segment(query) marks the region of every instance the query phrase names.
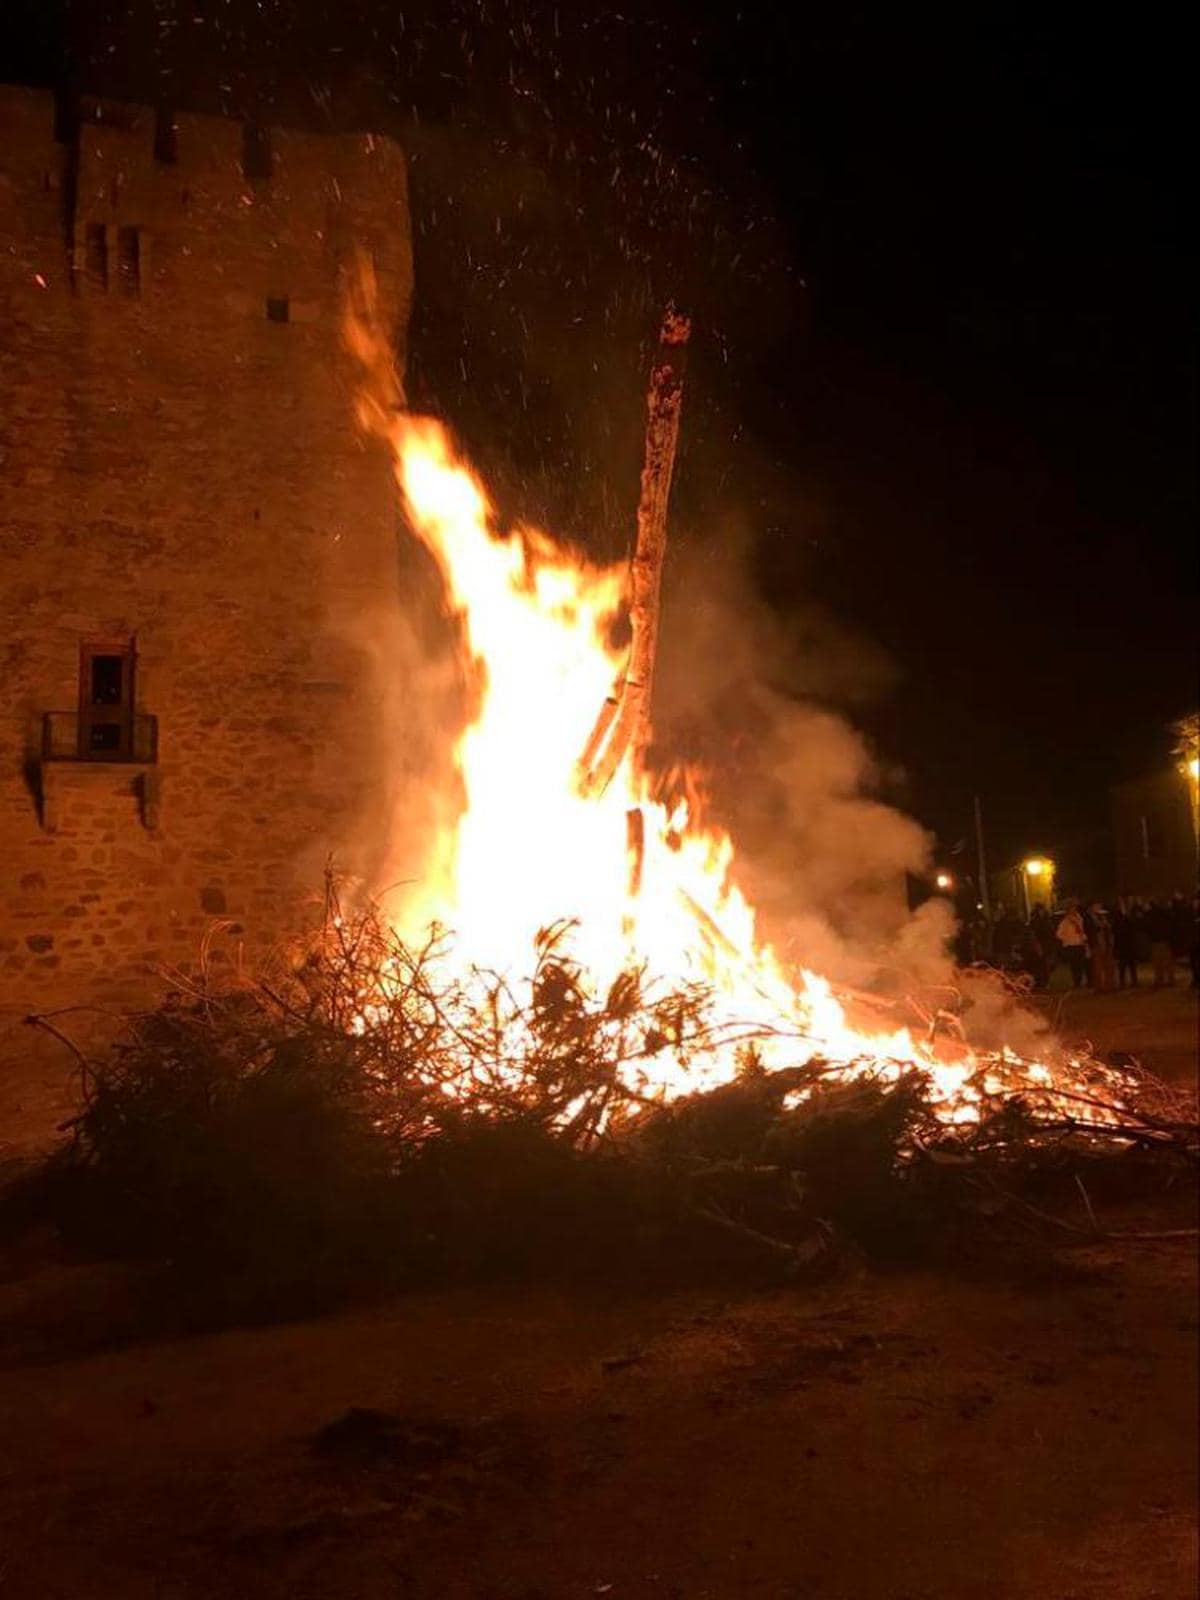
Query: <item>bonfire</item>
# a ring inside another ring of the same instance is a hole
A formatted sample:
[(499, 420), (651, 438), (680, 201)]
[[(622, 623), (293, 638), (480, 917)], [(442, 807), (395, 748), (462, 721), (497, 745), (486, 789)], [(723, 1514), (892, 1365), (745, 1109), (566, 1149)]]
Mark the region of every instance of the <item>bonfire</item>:
[[(1014, 1097), (1045, 1122), (1108, 1125), (1134, 1114), (1130, 1077), (1094, 1060), (1057, 1051), (1044, 1062), (971, 1047), (954, 1007), (911, 996), (903, 1009), (836, 990), (820, 973), (787, 967), (756, 927), (755, 912), (735, 883), (733, 840), (698, 812), (702, 773), (654, 774), (647, 759), (658, 600), (689, 323), (669, 309), (651, 376), (636, 547), (629, 565), (600, 565), (534, 527), (499, 528), (487, 492), (440, 422), (406, 412), (386, 338), (375, 319), (372, 279), (364, 271), (347, 325), (347, 341), (363, 369), (359, 421), (389, 446), (408, 524), (436, 562), (469, 668), (483, 687), (454, 753), (463, 793), (462, 811), (415, 890), (385, 902), (384, 918), (402, 950), (426, 949), (433, 928), (440, 966), (466, 987), (527, 974), (550, 938), (581, 992), (599, 1003), (625, 986), (648, 992), (647, 1049), (622, 1055), (616, 1070), (621, 1088), (633, 1101), (663, 1103), (733, 1082), (748, 1058), (765, 1071), (820, 1065), (810, 1080), (894, 1083), (915, 1070), (922, 1075), (938, 1117), (947, 1126), (977, 1124)], [(354, 1026), (376, 1025), (394, 1003), (394, 972), (414, 970), (408, 954), (384, 964), (368, 981)], [(705, 995), (703, 1028), (664, 1031), (653, 983), (674, 994)]]
[[(459, 808), (405, 888), (371, 899), (328, 878), (319, 934), (280, 971), (256, 974), (232, 989), (180, 973), (165, 1007), (130, 1022), (127, 1041), (100, 1067), (83, 1059), (85, 1105), (63, 1159), (76, 1206), (176, 1254), (212, 1240), (239, 1256), (249, 1218), (306, 1217), (299, 1237), (331, 1227), (326, 1198), (340, 1192), (351, 1224), (332, 1230), (332, 1256), (379, 1233), (375, 1181), (398, 1187), (410, 1242), (445, 1238), (448, 1214), (495, 1217), (485, 1254), (500, 1255), (528, 1230), (528, 1173), (540, 1226), (560, 1209), (581, 1160), (627, 1215), (699, 1219), (797, 1263), (822, 1255), (837, 1224), (861, 1235), (931, 1193), (992, 1216), (997, 1204), (1035, 1224), (1090, 1237), (1099, 1231), (1077, 1163), (1148, 1151), (1173, 1167), (1197, 1154), (1193, 1110), (1129, 1061), (1119, 1065), (1053, 1043), (1041, 1059), (971, 1042), (968, 1010), (951, 991), (912, 989), (899, 1000), (846, 989), (778, 955), (737, 882), (734, 842), (702, 806), (703, 774), (654, 769), (650, 714), (661, 575), (689, 322), (669, 311), (652, 373), (636, 544), (630, 564), (602, 565), (533, 527), (501, 528), (487, 493), (440, 422), (407, 412), (366, 271), (347, 319), (347, 343), (362, 366), (359, 421), (390, 450), (407, 524), (435, 561), (475, 702), (454, 747)], [(1079, 1180), (1087, 1226), (1049, 1215), (1012, 1187), (1034, 1164)], [(517, 1188), (501, 1200), (487, 1185), (496, 1150)], [(243, 1209), (229, 1203), (233, 1172), (243, 1174)], [(325, 1178), (310, 1180), (311, 1153), (320, 1150)]]

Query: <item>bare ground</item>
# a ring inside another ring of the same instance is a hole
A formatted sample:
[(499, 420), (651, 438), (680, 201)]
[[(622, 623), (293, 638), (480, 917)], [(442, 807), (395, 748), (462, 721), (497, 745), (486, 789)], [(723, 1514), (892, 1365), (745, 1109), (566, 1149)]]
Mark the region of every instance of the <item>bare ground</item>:
[(1118, 1050), (1137, 1056), (1150, 1070), (1171, 1083), (1195, 1083), (1197, 1062), (1197, 995), (1182, 967), (1178, 969), (1176, 987), (1155, 990), (1144, 970), (1139, 988), (1102, 993), (1066, 990), (1046, 1000), (1046, 1008), (1059, 1033), (1069, 1041), (1090, 1043), (1100, 1052)]
[[(0, 1270), (0, 1598), (17, 1600), (543, 1600), (608, 1594), (619, 1600), (748, 1596), (771, 1600), (1181, 1600), (1196, 1593), (1197, 1308), (1194, 1240), (1105, 1244), (994, 1274), (847, 1271), (825, 1284), (730, 1295), (477, 1290), (423, 1295), (309, 1323), (155, 1342), (139, 1340), (133, 1275), (59, 1260), (44, 1239), (13, 1248)], [(1166, 1076), (1193, 1070), (1195, 1002), (1181, 993), (1070, 998), (1063, 1026), (1109, 1048), (1135, 1049)], [(394, 1425), (366, 1419), (318, 1454), (313, 1435), (355, 1405), (396, 1416)], [(1179, 1222), (1177, 1197), (1104, 1220), (1141, 1229)]]

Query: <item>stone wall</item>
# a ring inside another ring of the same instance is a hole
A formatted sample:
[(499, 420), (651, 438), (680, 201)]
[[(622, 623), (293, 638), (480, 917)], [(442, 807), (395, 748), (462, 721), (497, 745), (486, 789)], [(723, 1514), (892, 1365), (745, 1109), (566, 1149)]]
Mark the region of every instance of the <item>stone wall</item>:
[[(386, 635), (397, 589), (395, 496), (383, 452), (357, 437), (353, 414), (354, 373), (340, 343), (341, 279), (355, 247), (373, 253), (386, 314), (403, 329), (412, 284), (404, 157), (388, 140), (270, 130), (270, 177), (245, 176), (241, 125), (182, 113), (167, 134), (147, 109), (85, 102), (77, 138), (56, 141), (54, 100), (40, 91), (0, 88), (0, 608), (0, 1151), (19, 1114), (57, 1106), (62, 1084), (29, 1064), (45, 1047), (19, 1020), (29, 1011), (85, 1005), (77, 1024), (148, 998), (166, 967), (193, 968), (205, 941), (212, 963), (254, 962), (310, 918), (328, 853), (369, 874), (372, 844), (388, 818)], [(146, 766), (40, 760), (43, 713), (76, 707), (80, 641), (99, 636), (136, 638), (138, 710), (158, 719), (158, 760)]]

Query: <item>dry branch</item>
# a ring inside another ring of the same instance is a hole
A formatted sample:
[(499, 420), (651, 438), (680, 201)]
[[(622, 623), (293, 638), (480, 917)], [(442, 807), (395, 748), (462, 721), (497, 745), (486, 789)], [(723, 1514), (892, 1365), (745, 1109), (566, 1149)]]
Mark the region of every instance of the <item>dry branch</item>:
[[(560, 1152), (541, 1178), (536, 1207), (557, 1212), (566, 1160), (657, 1218), (683, 1218), (795, 1265), (825, 1249), (824, 1221), (866, 1244), (879, 1229), (926, 1228), (938, 1216), (1062, 1239), (1186, 1237), (1186, 1230), (1122, 1234), (1102, 1229), (1080, 1177), (1130, 1153), (1168, 1175), (1195, 1159), (1200, 1142), (1194, 1113), (1138, 1071), (1074, 1063), (1075, 1089), (1044, 1086), (1011, 1054), (982, 1057), (974, 1083), (978, 1116), (952, 1125), (937, 1112), (929, 1079), (917, 1062), (830, 1061), (796, 1030), (743, 1026), (720, 1016), (703, 984), (661, 985), (642, 969), (623, 972), (605, 993), (595, 993), (571, 953), (571, 922), (543, 930), (524, 977), (461, 967), (443, 929), (409, 946), (373, 906), (349, 911), (330, 878), (324, 924), (308, 948), (278, 970), (222, 991), (202, 973), (160, 1009), (128, 1019), (128, 1037), (106, 1061), (90, 1064), (55, 1020), (33, 1019), (74, 1051), (83, 1071), (84, 1110), (74, 1125), (74, 1169), (103, 1172), (141, 1225), (191, 1204), (199, 1236), (214, 1224), (178, 1187), (181, 1172), (202, 1171), (224, 1193), (231, 1159), (250, 1162), (246, 1202), (257, 1206), (257, 1168), (279, 1146), (280, 1186), (308, 1183), (289, 1166), (276, 1118), (311, 1114), (304, 1137), (330, 1140), (336, 1155), (398, 1186), (446, 1165), (465, 1182), (487, 1184), (489, 1139), (516, 1139), (512, 1171), (528, 1173), (527, 1151)], [(662, 1055), (683, 1069), (714, 1050), (728, 1052), (732, 1079), (721, 1087), (669, 1102), (653, 1093)], [(1079, 1182), (1089, 1225), (1067, 1221), (1021, 1191), (1048, 1174)], [(757, 1046), (768, 1038), (787, 1065), (764, 1069)], [(210, 1156), (196, 1126), (214, 1118)]]

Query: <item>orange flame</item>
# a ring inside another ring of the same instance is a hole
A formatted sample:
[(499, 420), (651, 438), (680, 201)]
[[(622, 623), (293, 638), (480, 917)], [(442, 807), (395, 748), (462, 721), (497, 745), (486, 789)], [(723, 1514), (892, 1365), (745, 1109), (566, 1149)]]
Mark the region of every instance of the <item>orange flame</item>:
[[(979, 1058), (966, 1044), (883, 1024), (877, 1031), (851, 1024), (845, 1004), (819, 974), (786, 968), (756, 928), (754, 911), (731, 878), (734, 848), (726, 831), (696, 819), (686, 797), (668, 806), (655, 796), (647, 774), (628, 754), (604, 793), (585, 797), (576, 778), (581, 747), (625, 662), (612, 637), (627, 600), (627, 572), (621, 566), (601, 566), (532, 527), (500, 531), (484, 487), (457, 454), (442, 424), (399, 411), (389, 351), (370, 320), (369, 295), (351, 319), (347, 342), (368, 372), (358, 411), (364, 426), (387, 440), (410, 525), (436, 562), (469, 659), (482, 685), (475, 712), (457, 740), (456, 761), (465, 800), (457, 824), (442, 837), (420, 883), (388, 909), (401, 936), (418, 941), (433, 922), (453, 931), (455, 958), (468, 967), (514, 972), (527, 962), (539, 930), (569, 917), (575, 921), (572, 951), (601, 995), (621, 973), (640, 967), (675, 982), (696, 980), (710, 987), (727, 1036), (756, 1037), (768, 1068), (821, 1056), (847, 1076), (872, 1074), (891, 1082), (916, 1065), (929, 1074), (935, 1105), (947, 1122), (973, 1120), (983, 1099), (1009, 1085), (1014, 1071), (1028, 1089), (1044, 1092), (1053, 1080), (1049, 1069), (1009, 1054)], [(737, 1071), (736, 1052), (726, 1044), (681, 1065), (664, 1052), (639, 1065), (634, 1089), (666, 1099), (729, 1081)], [(644, 840), (640, 874), (630, 877), (628, 816), (640, 810)]]

